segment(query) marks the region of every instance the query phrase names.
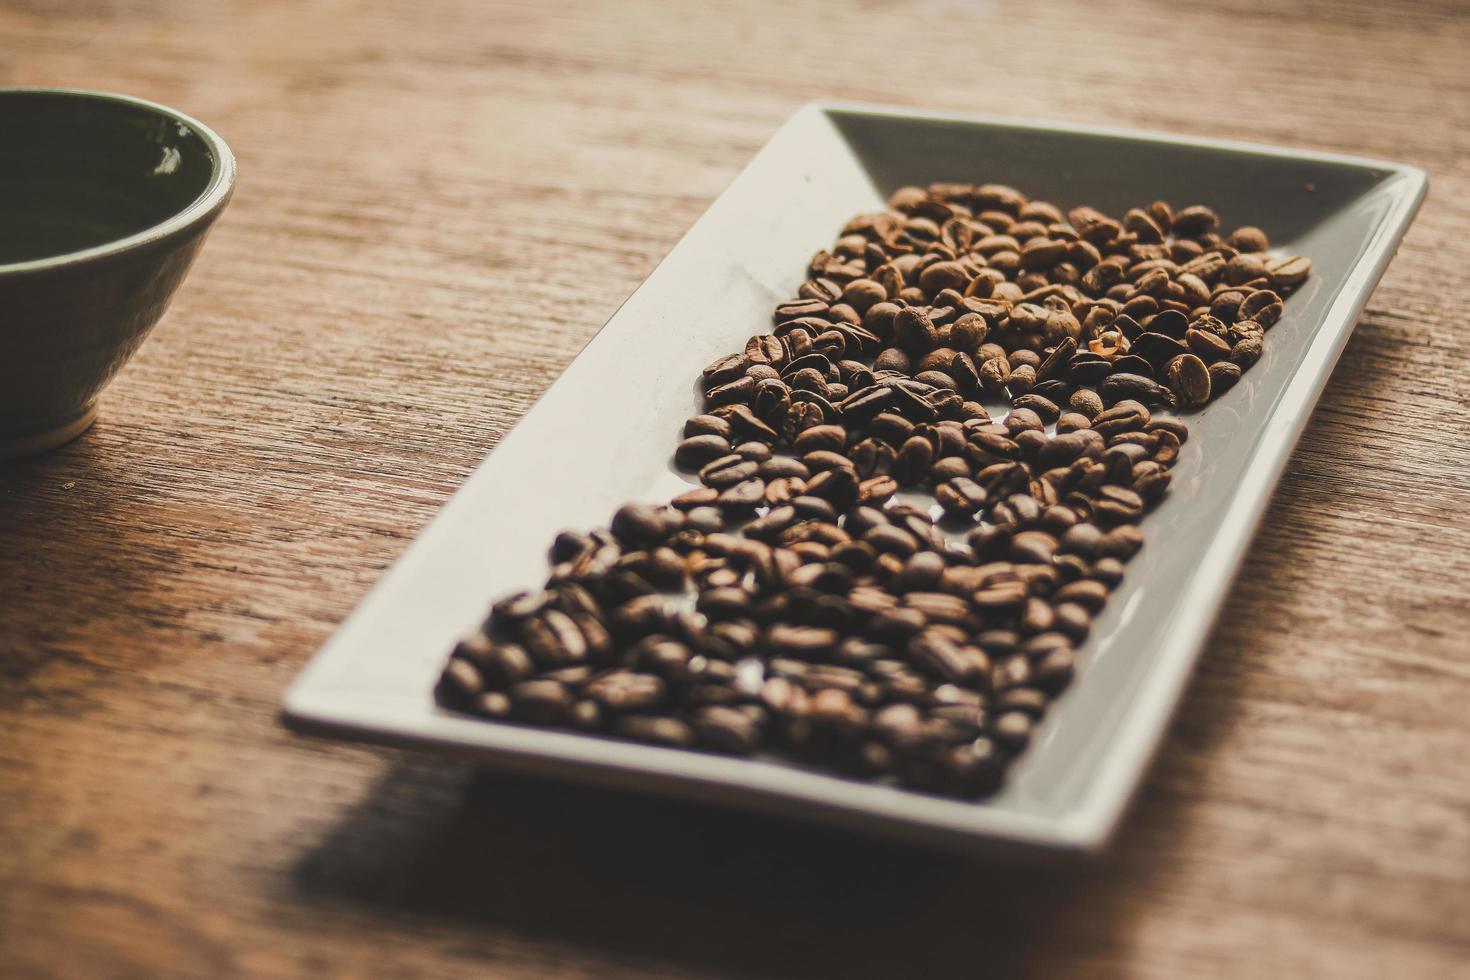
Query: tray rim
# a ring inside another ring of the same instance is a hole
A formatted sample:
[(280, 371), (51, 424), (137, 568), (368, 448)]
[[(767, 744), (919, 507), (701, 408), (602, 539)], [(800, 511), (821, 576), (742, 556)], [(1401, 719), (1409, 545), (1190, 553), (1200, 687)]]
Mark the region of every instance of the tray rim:
[[(901, 835), (933, 844), (1034, 852), (1095, 853), (1105, 845), (1122, 818), (1162, 740), (1287, 461), (1336, 362), (1427, 192), (1428, 174), (1411, 165), (1339, 153), (1118, 127), (922, 109), (840, 100), (814, 100), (790, 115), (592, 336), (562, 372), (471, 471), (302, 668), (284, 695), (282, 721), (301, 733), (468, 756), (511, 770), (529, 771), (595, 783), (637, 784), (664, 794), (698, 798), (719, 797), (743, 807), (872, 827), (880, 823)], [(573, 365), (681, 247), (786, 131), (835, 113), (934, 121), (989, 128), (1083, 135), (1324, 163), (1385, 172), (1380, 184), (1394, 183), (1393, 200), (1328, 305), (1270, 415), (1261, 422), (1260, 443), (1201, 563), (1203, 572), (1174, 601), (1199, 605), (1206, 613), (1168, 636), (1167, 645), (1179, 652), (1161, 657), (1118, 730), (1094, 786), (1070, 812), (1054, 817), (1009, 813), (974, 803), (944, 802), (968, 811), (964, 820), (921, 819), (841, 805), (793, 785), (851, 781), (794, 767), (771, 766), (785, 774), (755, 780), (721, 776), (721, 771), (747, 761), (470, 718), (435, 718), (484, 737), (461, 738), (386, 722), (312, 684), (327, 659), (341, 655), (337, 641), (409, 565), (425, 536), (467, 504), (464, 489), (553, 391)], [(688, 755), (696, 758), (700, 772), (685, 771)]]

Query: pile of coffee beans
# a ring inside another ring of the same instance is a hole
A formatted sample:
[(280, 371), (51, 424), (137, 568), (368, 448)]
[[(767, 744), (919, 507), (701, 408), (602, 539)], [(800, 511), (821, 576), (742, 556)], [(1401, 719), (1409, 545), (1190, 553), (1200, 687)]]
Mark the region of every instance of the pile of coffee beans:
[(1073, 679), (1077, 649), (1143, 540), (1138, 523), (1165, 493), (1188, 429), (1159, 409), (1197, 409), (1230, 388), (1261, 355), (1264, 335), (1283, 313), (1283, 297), (1310, 273), (1307, 259), (1269, 256), (1266, 234), (1249, 226), (1222, 237), (1213, 210), (1155, 203), (1115, 219), (1089, 207), (1062, 210), (1000, 185), (941, 184), (899, 189), (884, 211), (851, 220), (831, 250), (816, 254), (796, 297), (776, 307), (773, 328), (703, 370), (704, 412), (687, 421), (673, 459), (700, 484), (665, 506), (623, 506), (606, 529), (557, 536), (545, 589), (497, 601), (482, 629), (458, 643), (436, 691), (442, 705), (481, 716), (732, 754), (768, 753), (839, 772), (948, 795), (975, 797), (993, 792), (1052, 700)]

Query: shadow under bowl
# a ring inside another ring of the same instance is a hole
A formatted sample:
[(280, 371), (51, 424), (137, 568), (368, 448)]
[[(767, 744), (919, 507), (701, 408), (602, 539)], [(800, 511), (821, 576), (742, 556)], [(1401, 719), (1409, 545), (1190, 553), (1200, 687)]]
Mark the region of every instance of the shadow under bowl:
[(236, 173), (235, 158), (223, 140), (204, 125), (165, 106), (125, 96), (63, 89), (0, 89), (0, 280), (0, 460), (54, 449), (85, 431), (95, 417), (98, 394), (143, 341), (163, 313), (232, 192)]

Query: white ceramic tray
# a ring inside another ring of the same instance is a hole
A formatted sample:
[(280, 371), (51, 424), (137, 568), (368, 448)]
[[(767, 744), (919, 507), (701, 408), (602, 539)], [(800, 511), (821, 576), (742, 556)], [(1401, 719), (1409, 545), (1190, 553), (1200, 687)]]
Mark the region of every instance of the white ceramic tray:
[[(487, 764), (682, 794), (962, 847), (996, 844), (1074, 850), (1099, 847), (1115, 825), (1163, 731), (1279, 474), (1353, 326), (1419, 205), (1428, 182), (1420, 170), (1396, 164), (1219, 141), (816, 103), (791, 118), (470, 478), (300, 675), (285, 697), (285, 719), (300, 730), (476, 755)], [(1075, 682), (1051, 711), (999, 796), (974, 804), (831, 776), (774, 760), (733, 758), (459, 717), (436, 707), (430, 694), (454, 639), (480, 622), (491, 599), (544, 581), (547, 547), (558, 529), (602, 526), (623, 501), (664, 501), (690, 485), (669, 463), (683, 420), (695, 411), (700, 368), (768, 327), (773, 304), (793, 296), (812, 252), (828, 245), (853, 213), (878, 208), (896, 186), (935, 181), (1002, 182), (1066, 207), (1086, 202), (1112, 213), (1162, 198), (1175, 204), (1209, 203), (1229, 226), (1259, 224), (1281, 249), (1311, 257), (1315, 274), (1288, 300), (1286, 316), (1269, 334), (1265, 355), (1234, 389), (1194, 415), (1170, 495), (1144, 522), (1148, 543), (1098, 620)]]

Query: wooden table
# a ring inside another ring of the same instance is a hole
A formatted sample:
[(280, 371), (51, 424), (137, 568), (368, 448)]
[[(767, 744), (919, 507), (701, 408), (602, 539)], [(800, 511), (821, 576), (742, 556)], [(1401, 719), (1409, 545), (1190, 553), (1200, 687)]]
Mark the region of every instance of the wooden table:
[[(927, 0), (904, 5), (456, 2), (21, 0), (0, 6), (0, 83), (73, 85), (130, 92), (175, 105), (214, 124), (238, 150), (242, 176), (235, 200), (165, 322), (106, 394), (98, 427), (61, 453), (0, 469), (0, 976), (478, 976), (482, 977), (1445, 976), (1470, 972), (1470, 278), (1470, 17), (1461, 3), (1014, 4)], [(794, 107), (824, 96), (1245, 138), (1401, 159), (1431, 172), (1432, 194), (1356, 332), (1298, 449), (1159, 760), (1113, 849), (1095, 865), (1051, 869), (990, 867), (744, 815), (478, 773), (462, 763), (294, 737), (279, 726), (276, 706), (291, 677), (447, 497)]]

